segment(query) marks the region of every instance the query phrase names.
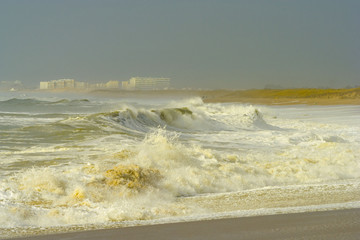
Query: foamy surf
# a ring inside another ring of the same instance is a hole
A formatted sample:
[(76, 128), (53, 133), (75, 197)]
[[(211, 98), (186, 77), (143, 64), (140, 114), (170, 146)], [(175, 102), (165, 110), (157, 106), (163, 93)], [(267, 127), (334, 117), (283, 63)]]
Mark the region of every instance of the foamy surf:
[(0, 101), (0, 170), (0, 213), (1, 235), (6, 237), (24, 234), (70, 230), (182, 221), (233, 216), (243, 216), (304, 211), (329, 208), (337, 209), (359, 207), (360, 151), (360, 112), (357, 106), (329, 107), (271, 107), (236, 104), (205, 104), (198, 98), (174, 102), (134, 103), (111, 99), (52, 99), (34, 98), (18, 99), (14, 97)]

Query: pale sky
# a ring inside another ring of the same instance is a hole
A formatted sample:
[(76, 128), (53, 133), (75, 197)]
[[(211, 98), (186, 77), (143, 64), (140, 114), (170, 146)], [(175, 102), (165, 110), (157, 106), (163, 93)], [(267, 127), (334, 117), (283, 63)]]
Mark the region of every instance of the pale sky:
[(290, 87), (342, 87), (360, 85), (360, 0), (354, 0), (197, 0), (54, 0), (0, 0), (0, 81), (21, 81), (28, 86), (38, 86), (39, 82), (63, 78), (73, 78), (78, 81), (105, 82), (112, 80), (124, 81), (134, 76), (149, 77), (170, 77), (174, 88), (222, 88), (229, 89), (262, 88), (268, 84)]

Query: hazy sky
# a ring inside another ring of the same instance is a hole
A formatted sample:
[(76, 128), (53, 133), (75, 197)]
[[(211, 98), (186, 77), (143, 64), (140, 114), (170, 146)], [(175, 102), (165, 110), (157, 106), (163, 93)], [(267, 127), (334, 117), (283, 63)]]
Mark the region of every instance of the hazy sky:
[(62, 78), (73, 78), (78, 81), (101, 82), (112, 80), (124, 81), (133, 76), (171, 77), (173, 87), (214, 88), (263, 88), (266, 84), (281, 85), (287, 87), (345, 87), (351, 85), (360, 85), (360, 0), (242, 0), (139, 0), (119, 1), (101, 0), (0, 0), (0, 81), (12, 81), (19, 80), (29, 86), (38, 86), (39, 82)]

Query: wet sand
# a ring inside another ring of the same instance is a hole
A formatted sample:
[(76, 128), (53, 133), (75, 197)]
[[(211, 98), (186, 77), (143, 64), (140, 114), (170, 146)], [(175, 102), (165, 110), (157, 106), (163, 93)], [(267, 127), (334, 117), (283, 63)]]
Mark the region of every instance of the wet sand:
[(336, 239), (359, 239), (360, 235), (360, 209), (348, 209), (344, 210), (339, 210), (315, 212), (299, 213), (249, 217), (200, 221), (196, 222), (187, 222), (145, 226), (120, 228), (116, 229), (97, 230), (40, 236), (15, 239), (42, 240), (48, 239), (55, 240), (92, 240), (103, 239), (136, 240), (145, 239), (150, 240), (173, 239), (183, 239), (192, 240), (199, 239), (208, 240), (257, 239), (325, 239), (329, 240)]

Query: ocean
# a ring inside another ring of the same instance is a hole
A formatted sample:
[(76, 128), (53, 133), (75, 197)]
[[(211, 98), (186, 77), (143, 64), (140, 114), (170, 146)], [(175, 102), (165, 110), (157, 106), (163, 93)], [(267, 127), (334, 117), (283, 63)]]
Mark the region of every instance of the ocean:
[(204, 103), (201, 98), (162, 97), (152, 98), (110, 98), (76, 94), (31, 92), (2, 92), (0, 96), (0, 237), (6, 237), (101, 228), (105, 228), (222, 218), (360, 207), (360, 105), (324, 106), (291, 105), (285, 106), (269, 106), (234, 103)]

